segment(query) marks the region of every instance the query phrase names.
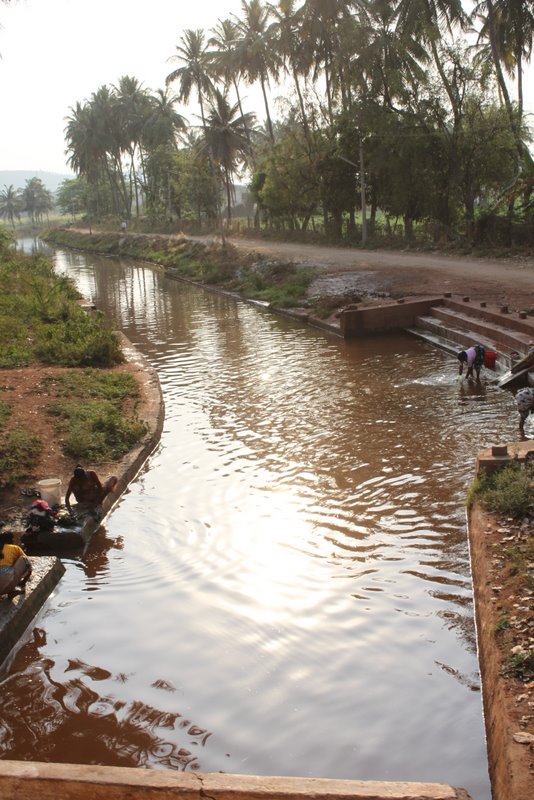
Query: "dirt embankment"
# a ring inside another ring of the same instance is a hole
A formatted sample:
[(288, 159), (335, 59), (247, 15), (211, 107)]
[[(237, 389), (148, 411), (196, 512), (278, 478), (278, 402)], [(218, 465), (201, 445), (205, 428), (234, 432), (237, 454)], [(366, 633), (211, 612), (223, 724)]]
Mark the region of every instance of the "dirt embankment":
[(335, 290), (348, 286), (382, 293), (395, 297), (406, 295), (432, 295), (450, 291), (455, 294), (469, 295), (473, 300), (482, 299), (499, 304), (505, 304), (514, 309), (534, 308), (534, 254), (499, 258), (462, 257), (440, 253), (426, 253), (411, 251), (367, 250), (244, 239), (232, 239), (232, 244), (241, 250), (251, 250), (276, 258), (286, 259), (319, 267), (324, 276), (329, 276), (333, 294), (342, 293)]

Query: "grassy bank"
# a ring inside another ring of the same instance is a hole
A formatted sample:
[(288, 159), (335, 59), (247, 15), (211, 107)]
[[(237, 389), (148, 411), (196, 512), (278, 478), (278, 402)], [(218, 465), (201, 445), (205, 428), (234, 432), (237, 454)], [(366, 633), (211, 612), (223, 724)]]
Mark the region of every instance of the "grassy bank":
[[(40, 255), (26, 256), (13, 250), (10, 236), (0, 228), (0, 336), (3, 343), (0, 353), (0, 486), (9, 487), (31, 475), (45, 447), (60, 445), (67, 456), (79, 461), (89, 460), (93, 463), (114, 459), (126, 452), (144, 435), (145, 427), (136, 417), (135, 409), (138, 387), (129, 376), (115, 374), (124, 359), (117, 337), (106, 325), (102, 315), (86, 313), (79, 305), (79, 295), (69, 279), (55, 274), (52, 261)], [(35, 405), (30, 401), (23, 414), (24, 396), (20, 383), (33, 369), (34, 379), (28, 383), (34, 393), (47, 398), (48, 431), (46, 440), (36, 432)]]
[(501, 607), (495, 630), (496, 643), (501, 650), (503, 661), (503, 672), (505, 676), (523, 682), (533, 681), (534, 677), (534, 647), (522, 634), (529, 630), (523, 617), (534, 596), (534, 537), (532, 533), (532, 519), (534, 512), (534, 464), (512, 461), (509, 465), (490, 473), (482, 472), (471, 485), (467, 500), (468, 508), (478, 501), (485, 511), (493, 515), (503, 536), (503, 541), (499, 543), (499, 553), (494, 556), (499, 565), (497, 582), (501, 588), (506, 587), (505, 595), (516, 602)]

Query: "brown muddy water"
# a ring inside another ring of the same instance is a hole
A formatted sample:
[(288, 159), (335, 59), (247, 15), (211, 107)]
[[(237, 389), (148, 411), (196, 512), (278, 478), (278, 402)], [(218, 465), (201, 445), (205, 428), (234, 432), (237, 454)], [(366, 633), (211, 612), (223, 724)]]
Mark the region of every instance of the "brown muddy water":
[(517, 423), (512, 396), (498, 389), (490, 372), (481, 384), (457, 383), (455, 359), (408, 335), (349, 342), (165, 277), (147, 265), (57, 251), (57, 268), (73, 277), (81, 291), (112, 319), (158, 370), (167, 414), (160, 445), (111, 513), (84, 560), (66, 560), (67, 572), (16, 654), (3, 670), (0, 751), (3, 758), (274, 775), (445, 782), (466, 788), (476, 800), (490, 798), (475, 637), (464, 500), (479, 448), (515, 439)]

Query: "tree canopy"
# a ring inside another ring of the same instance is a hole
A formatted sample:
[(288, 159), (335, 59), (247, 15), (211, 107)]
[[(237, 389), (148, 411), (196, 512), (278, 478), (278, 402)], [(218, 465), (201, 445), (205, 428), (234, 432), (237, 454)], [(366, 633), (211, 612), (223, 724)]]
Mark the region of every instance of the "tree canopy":
[[(165, 88), (150, 92), (135, 78), (123, 75), (115, 86), (103, 86), (71, 108), (65, 131), (70, 167), (91, 186), (91, 215), (108, 213), (127, 217), (145, 212), (155, 218), (182, 217), (191, 202), (190, 172), (196, 168), (201, 185), (208, 175), (216, 201), (208, 201), (202, 190), (193, 202), (195, 217), (210, 219), (224, 197), (230, 220), (233, 180), (249, 181), (260, 213), (270, 225), (305, 229), (318, 215), (326, 232), (335, 237), (356, 228), (356, 219), (369, 209), (371, 233), (401, 221), (406, 235), (411, 237), (415, 223), (424, 224), (434, 237), (472, 236), (477, 215), (503, 212), (525, 218), (530, 214), (530, 193), (534, 174), (528, 147), (530, 135), (524, 118), (522, 72), (531, 57), (534, 13), (531, 0), (484, 0), (468, 6), (459, 0), (276, 0), (242, 0), (240, 14), (214, 21), (211, 29), (184, 30), (168, 60), (174, 67), (165, 78)], [(243, 88), (255, 84), (262, 90), (264, 121), (246, 110)], [(188, 120), (181, 113), (193, 104), (200, 110)]]

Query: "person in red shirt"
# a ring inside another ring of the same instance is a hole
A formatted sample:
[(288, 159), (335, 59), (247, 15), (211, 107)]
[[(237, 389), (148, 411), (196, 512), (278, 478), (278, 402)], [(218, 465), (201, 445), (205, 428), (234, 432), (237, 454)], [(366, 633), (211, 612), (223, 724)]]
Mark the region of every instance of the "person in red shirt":
[(31, 563), (22, 549), (18, 546), (13, 544), (14, 537), (12, 533), (5, 532), (0, 534), (0, 594), (5, 594), (12, 595), (23, 591), (23, 587), (31, 575), (32, 569)]

